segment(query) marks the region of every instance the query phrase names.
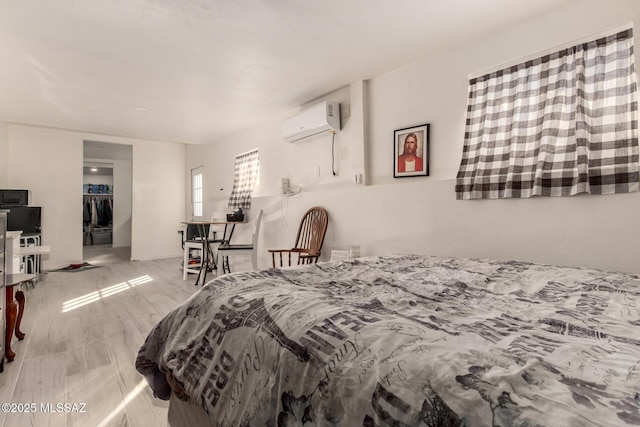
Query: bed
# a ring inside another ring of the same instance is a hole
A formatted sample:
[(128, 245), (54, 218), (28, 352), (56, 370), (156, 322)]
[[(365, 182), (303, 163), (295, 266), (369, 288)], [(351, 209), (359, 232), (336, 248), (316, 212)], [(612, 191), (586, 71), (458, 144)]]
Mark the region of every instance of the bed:
[(640, 425), (640, 279), (636, 275), (529, 263), (422, 256), (390, 255), (280, 269), (271, 269), (227, 275), (213, 280), (160, 321), (149, 334), (138, 354), (135, 368), (144, 375), (157, 398), (171, 400), (169, 415), (171, 425), (252, 426), (589, 426)]

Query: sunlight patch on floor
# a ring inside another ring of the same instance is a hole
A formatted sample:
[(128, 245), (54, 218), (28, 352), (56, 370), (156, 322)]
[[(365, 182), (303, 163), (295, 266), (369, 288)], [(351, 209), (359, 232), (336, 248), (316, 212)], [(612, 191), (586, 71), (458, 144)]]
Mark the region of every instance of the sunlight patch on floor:
[(101, 289), (79, 297), (63, 302), (62, 307), (62, 313), (68, 312), (110, 296), (152, 281), (153, 280), (150, 276), (145, 275)]
[(120, 412), (124, 410), (127, 405), (134, 399), (136, 398), (139, 393), (147, 387), (147, 383), (145, 379), (142, 379), (134, 388), (123, 400), (123, 402), (116, 406), (116, 408), (108, 415), (102, 421), (97, 427), (102, 427), (107, 426), (112, 419), (117, 416)]

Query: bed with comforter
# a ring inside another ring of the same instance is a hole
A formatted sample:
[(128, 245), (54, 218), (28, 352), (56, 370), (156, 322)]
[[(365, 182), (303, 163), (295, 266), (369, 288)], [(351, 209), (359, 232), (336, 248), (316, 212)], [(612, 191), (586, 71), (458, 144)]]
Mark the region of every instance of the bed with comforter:
[(640, 425), (640, 280), (636, 275), (527, 263), (420, 256), (393, 255), (232, 274), (216, 278), (160, 321), (148, 336), (137, 357), (136, 369), (146, 377), (156, 396), (195, 407), (212, 426), (539, 426), (615, 426)]

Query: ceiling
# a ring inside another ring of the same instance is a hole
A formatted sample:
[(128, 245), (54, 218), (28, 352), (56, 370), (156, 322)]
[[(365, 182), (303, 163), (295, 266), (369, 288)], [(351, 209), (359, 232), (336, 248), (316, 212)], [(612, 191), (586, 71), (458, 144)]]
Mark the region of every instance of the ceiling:
[(0, 121), (75, 130), (107, 135), (196, 144), (207, 143), (271, 118), (285, 116), (298, 106), (358, 80), (366, 80), (429, 55), (563, 5), (571, 0), (172, 0), (3, 0), (0, 15)]

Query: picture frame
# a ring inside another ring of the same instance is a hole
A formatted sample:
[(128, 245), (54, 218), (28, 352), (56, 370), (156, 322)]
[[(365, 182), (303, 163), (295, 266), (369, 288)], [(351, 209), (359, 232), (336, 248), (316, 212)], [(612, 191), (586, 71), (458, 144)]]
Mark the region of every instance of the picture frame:
[[(425, 176), (429, 176), (429, 123), (400, 129), (394, 131), (394, 178)], [(405, 141), (408, 137), (409, 139), (407, 150), (405, 154)], [(412, 147), (412, 139), (416, 139), (415, 147)]]

